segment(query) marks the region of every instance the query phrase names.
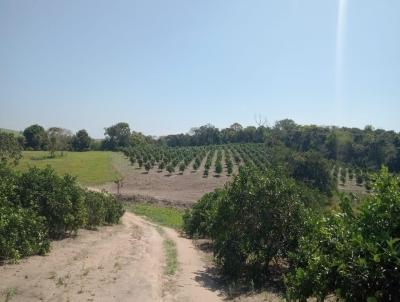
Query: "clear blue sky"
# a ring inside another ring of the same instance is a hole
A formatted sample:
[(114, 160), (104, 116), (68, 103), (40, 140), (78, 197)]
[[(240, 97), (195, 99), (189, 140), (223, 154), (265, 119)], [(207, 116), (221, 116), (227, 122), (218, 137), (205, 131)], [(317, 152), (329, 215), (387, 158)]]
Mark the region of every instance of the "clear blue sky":
[[(337, 36), (338, 0), (200, 0), (149, 0), (135, 1), (69, 0), (62, 1), (46, 0), (0, 0), (0, 128), (23, 129), (30, 124), (39, 123), (46, 127), (61, 126), (75, 131), (85, 127), (93, 137), (102, 137), (104, 127), (119, 121), (126, 121), (137, 131), (157, 135), (186, 132), (192, 127), (211, 122), (218, 127), (226, 127), (236, 121), (245, 125), (254, 124), (254, 115), (266, 117), (270, 123), (283, 118), (291, 118), (302, 124), (340, 125), (362, 127), (369, 123), (378, 128), (400, 131), (400, 0), (348, 0), (341, 44), (341, 63), (337, 58)], [(338, 77), (340, 82), (340, 96), (338, 100)]]

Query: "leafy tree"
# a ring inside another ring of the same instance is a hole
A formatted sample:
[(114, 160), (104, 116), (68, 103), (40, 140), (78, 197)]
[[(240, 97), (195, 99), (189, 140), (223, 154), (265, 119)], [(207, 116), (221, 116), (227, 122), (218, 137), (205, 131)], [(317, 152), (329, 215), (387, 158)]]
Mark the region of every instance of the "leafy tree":
[(276, 257), (284, 257), (297, 246), (297, 240), (302, 231), (302, 221), (303, 209), (300, 201), (299, 189), (293, 181), (289, 180), (278, 172), (272, 171), (262, 174), (253, 168), (242, 168), (232, 182), (226, 186), (223, 192), (207, 195), (201, 200), (200, 204), (185, 216), (185, 228), (190, 235), (198, 234), (210, 236), (214, 243), (213, 247), (217, 262), (226, 274), (232, 278), (247, 277), (259, 281), (268, 275), (270, 261)]
[(228, 165), (227, 170), (228, 175), (231, 175), (233, 171), (232, 165)]
[(160, 171), (164, 171), (163, 170), (165, 167), (165, 162), (163, 161), (161, 161), (158, 166), (158, 168)]
[(171, 174), (175, 171), (175, 169), (172, 165), (168, 165), (166, 169), (170, 175)]
[(399, 178), (391, 176), (384, 167), (375, 178), (373, 188), (374, 194), (369, 195), (357, 212), (353, 212), (348, 198), (342, 198), (340, 209), (337, 213), (329, 213), (322, 215), (312, 215), (306, 221), (307, 230), (299, 242), (298, 250), (290, 255), (293, 269), (286, 277), (286, 283), (288, 290), (288, 294), (291, 299), (305, 301), (308, 297), (315, 296), (321, 302), (329, 294), (334, 293), (341, 299), (348, 301), (396, 301), (400, 295), (400, 273), (398, 267), (400, 259), (400, 222), (398, 218), (400, 214), (400, 182)]
[(187, 234), (191, 237), (210, 238), (212, 234), (212, 228), (215, 222), (218, 207), (220, 200), (224, 197), (225, 191), (218, 189), (213, 192), (204, 194), (202, 198), (194, 204), (192, 209), (190, 211), (186, 211), (183, 217), (184, 225), (183, 223), (183, 228), (186, 234)]
[(50, 250), (50, 244), (48, 238), (45, 220), (44, 217), (40, 216), (32, 209), (26, 209), (16, 206), (0, 206), (0, 261), (10, 259), (17, 260), (24, 257), (36, 254), (44, 254)]
[(52, 127), (47, 130), (48, 139), (48, 148), (52, 157), (54, 157), (56, 151), (61, 151), (61, 155), (63, 156), (63, 151), (70, 149), (72, 138), (72, 133), (68, 130), (62, 128), (56, 127)]
[(87, 217), (87, 213), (84, 206), (84, 200), (82, 194), (82, 190), (76, 182), (75, 178), (69, 175), (62, 177), (58, 176), (54, 170), (49, 167), (41, 170), (36, 168), (31, 168), (19, 177), (16, 186), (16, 194), (18, 197), (19, 205), (25, 208), (31, 208), (38, 212), (39, 215), (45, 217), (49, 232), (50, 238), (61, 238), (68, 232), (76, 232), (80, 226), (85, 225)]
[(335, 182), (332, 178), (329, 167), (325, 159), (319, 154), (315, 152), (305, 152), (307, 153), (298, 154), (294, 156), (290, 164), (292, 170), (291, 175), (293, 178), (319, 190), (330, 195), (335, 188)]
[(104, 129), (105, 130), (105, 135), (106, 137), (103, 143), (104, 148), (108, 150), (116, 150), (121, 147), (128, 147), (130, 143), (131, 131), (128, 123), (121, 122)]
[(218, 161), (217, 163), (216, 161), (215, 168), (215, 173), (218, 174), (222, 173), (223, 167), (222, 169), (222, 165), (220, 161)]
[(23, 134), (25, 138), (25, 144), (26, 148), (29, 148), (35, 150), (41, 150), (47, 147), (47, 136), (45, 131), (43, 127), (37, 124), (27, 127), (23, 132)]
[(150, 162), (146, 162), (144, 166), (147, 173), (148, 173), (151, 168), (151, 163)]
[(179, 166), (179, 170), (182, 175), (186, 167), (184, 163), (181, 163)]
[(10, 162), (16, 165), (22, 156), (21, 152), (22, 150), (21, 146), (18, 142), (14, 135), (10, 133), (0, 132), (0, 162)]
[(89, 151), (90, 149), (91, 144), (92, 140), (89, 135), (87, 131), (84, 129), (80, 130), (74, 135), (74, 136), (72, 140), (72, 146), (74, 151)]

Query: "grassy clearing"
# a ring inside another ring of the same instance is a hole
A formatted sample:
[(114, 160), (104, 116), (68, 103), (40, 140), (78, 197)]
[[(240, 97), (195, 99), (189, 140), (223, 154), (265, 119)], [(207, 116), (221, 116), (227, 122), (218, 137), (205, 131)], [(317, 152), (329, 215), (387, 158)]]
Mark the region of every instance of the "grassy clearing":
[(169, 240), (171, 239), (166, 238), (163, 242), (164, 251), (166, 259), (166, 263), (164, 269), (164, 274), (167, 275), (173, 275), (176, 273), (178, 265), (177, 256), (176, 246), (174, 242), (175, 241)]
[(127, 206), (127, 210), (132, 212), (138, 215), (146, 217), (153, 222), (159, 224), (163, 226), (170, 227), (179, 230), (182, 228), (183, 222), (182, 215), (183, 217), (184, 211), (183, 210), (169, 207), (163, 207), (151, 204), (145, 203), (138, 203), (132, 204)]
[(51, 166), (61, 175), (68, 173), (77, 177), (77, 181), (85, 185), (95, 185), (113, 181), (120, 175), (112, 168), (112, 152), (95, 151), (83, 152), (65, 152), (63, 157), (59, 156), (50, 159), (48, 151), (25, 151), (22, 153), (23, 157), (16, 169), (25, 170), (29, 167), (35, 166), (39, 168), (43, 168), (49, 165)]

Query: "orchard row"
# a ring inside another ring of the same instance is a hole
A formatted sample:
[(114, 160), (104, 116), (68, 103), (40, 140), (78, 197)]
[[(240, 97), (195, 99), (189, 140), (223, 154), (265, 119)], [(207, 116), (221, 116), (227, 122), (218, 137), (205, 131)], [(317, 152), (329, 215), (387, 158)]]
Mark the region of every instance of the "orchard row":
[(131, 165), (135, 165), (148, 171), (155, 169), (162, 171), (166, 170), (170, 174), (178, 171), (182, 174), (187, 169), (191, 169), (196, 172), (201, 169), (204, 176), (207, 177), (211, 171), (220, 176), (224, 171), (228, 176), (232, 175), (235, 166), (245, 165), (247, 166), (252, 165), (260, 169), (267, 169), (269, 162), (264, 144), (250, 143), (248, 144), (237, 144), (217, 145), (194, 147), (164, 147), (153, 145), (147, 145), (128, 148), (124, 150), (124, 153), (130, 161)]

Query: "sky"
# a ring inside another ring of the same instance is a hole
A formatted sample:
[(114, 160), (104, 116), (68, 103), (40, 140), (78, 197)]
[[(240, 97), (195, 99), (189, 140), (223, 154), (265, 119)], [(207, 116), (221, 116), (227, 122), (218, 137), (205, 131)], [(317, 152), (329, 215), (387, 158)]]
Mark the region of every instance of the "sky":
[(400, 1), (396, 0), (190, 0), (106, 0), (0, 0), (0, 127), (21, 130), (36, 122), (46, 127), (57, 126), (72, 130), (87, 129), (92, 137), (103, 138), (104, 128), (120, 121), (128, 122), (133, 130), (150, 135), (160, 135), (187, 132), (193, 127), (210, 123), (222, 129), (237, 121), (245, 126), (255, 124), (260, 117), (271, 125), (277, 120), (289, 118), (301, 124), (336, 125), (362, 128), (370, 124), (377, 128), (400, 131)]

